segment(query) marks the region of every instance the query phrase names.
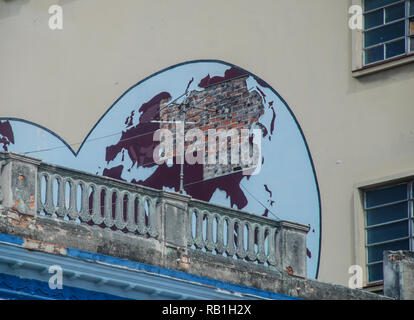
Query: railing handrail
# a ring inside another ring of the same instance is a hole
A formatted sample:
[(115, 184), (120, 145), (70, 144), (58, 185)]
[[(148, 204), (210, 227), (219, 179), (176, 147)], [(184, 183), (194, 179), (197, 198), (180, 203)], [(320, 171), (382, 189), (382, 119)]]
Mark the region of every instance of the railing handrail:
[(75, 179), (80, 179), (85, 178), (91, 181), (91, 182), (95, 181), (104, 184), (114, 184), (115, 187), (121, 187), (133, 192), (141, 191), (141, 190), (158, 195), (159, 196), (165, 191), (121, 180), (105, 176), (96, 175), (88, 172), (75, 169), (60, 165), (52, 164), (36, 158), (12, 152), (8, 152), (0, 151), (0, 160), (5, 160), (14, 159), (32, 162), (36, 163), (41, 170), (49, 171), (59, 173), (65, 172)]
[(211, 212), (215, 212), (219, 214), (222, 213), (228, 216), (240, 219), (244, 219), (248, 220), (252, 222), (256, 222), (268, 225), (275, 227), (281, 227), (283, 220), (276, 220), (263, 216), (258, 215), (237, 209), (200, 200), (191, 198), (189, 202), (189, 206), (193, 206), (199, 209), (201, 209), (198, 207), (205, 208)]
[[(177, 194), (173, 192), (157, 189), (125, 181), (110, 177), (97, 175), (84, 171), (50, 163), (40, 160), (39, 167), (40, 171), (52, 172), (58, 174), (62, 174), (67, 173), (72, 179), (87, 180), (90, 182), (102, 184), (108, 184), (114, 187), (124, 189), (128, 191), (140, 193), (138, 192), (148, 193), (154, 196), (161, 196), (166, 193)], [(193, 205), (205, 207), (209, 210), (218, 213), (218, 214), (223, 213), (231, 217), (248, 220), (252, 222), (258, 222), (275, 227), (279, 227), (283, 224), (284, 220), (277, 220), (245, 211), (197, 199), (190, 197), (189, 200), (189, 206)], [(10, 152), (9, 154), (21, 157), (22, 155)], [(24, 156), (25, 158), (38, 160), (35, 158)], [(8, 153), (2, 152), (4, 154)]]
[[(156, 189), (120, 180), (49, 163), (21, 154), (0, 152), (0, 167), (7, 167), (0, 171), (0, 188), (7, 188), (4, 198), (5, 208), (15, 210), (21, 213), (31, 215), (43, 215), (72, 222), (83, 223), (130, 233), (155, 239), (161, 243), (186, 250), (194, 249), (200, 252), (227, 254), (249, 262), (267, 263), (271, 266), (282, 268), (293, 266), (298, 275), (306, 275), (306, 234), (311, 228), (297, 223), (281, 220), (276, 220), (244, 211), (192, 198), (188, 196), (168, 191)], [(302, 255), (299, 259), (288, 252), (290, 250)], [(196, 235), (191, 235), (195, 222), (197, 226)], [(244, 248), (242, 243), (248, 240), (248, 247)], [(214, 241), (215, 233), (219, 240)]]
[(163, 190), (160, 190), (145, 186), (125, 181), (110, 177), (104, 176), (96, 175), (83, 171), (49, 163), (41, 162), (39, 166), (40, 171), (53, 172), (59, 174), (66, 173), (72, 177), (72, 178), (81, 180), (86, 179), (90, 182), (95, 182), (101, 184), (107, 184), (112, 185), (115, 187), (124, 189), (133, 192), (146, 192), (151, 194), (155, 196), (160, 196), (160, 192)]

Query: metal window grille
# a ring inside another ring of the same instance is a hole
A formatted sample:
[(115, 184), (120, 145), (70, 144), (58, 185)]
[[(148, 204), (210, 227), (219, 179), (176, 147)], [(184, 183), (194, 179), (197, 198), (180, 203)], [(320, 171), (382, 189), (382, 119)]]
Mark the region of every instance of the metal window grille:
[(383, 275), (382, 271), (383, 263), (382, 257), (385, 250), (413, 250), (413, 181), (411, 181), (368, 190), (365, 190), (364, 208), (365, 214), (365, 234), (366, 262), (368, 282), (371, 283), (383, 280)]
[(363, 53), (364, 65), (368, 65), (392, 59), (412, 53), (414, 53), (414, 0), (364, 0), (363, 3), (364, 28), (363, 32), (364, 36), (364, 48)]

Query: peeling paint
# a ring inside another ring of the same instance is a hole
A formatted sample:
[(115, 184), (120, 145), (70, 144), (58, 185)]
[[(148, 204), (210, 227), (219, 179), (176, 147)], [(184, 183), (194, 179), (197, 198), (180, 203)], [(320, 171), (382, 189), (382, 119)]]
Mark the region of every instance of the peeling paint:
[(291, 275), (294, 275), (294, 271), (292, 267), (290, 266), (289, 265), (286, 269), (286, 272)]
[(22, 246), (24, 248), (30, 250), (40, 251), (59, 255), (66, 255), (66, 251), (67, 252), (65, 247), (61, 245), (44, 242), (37, 240), (30, 239), (24, 238), (24, 242)]

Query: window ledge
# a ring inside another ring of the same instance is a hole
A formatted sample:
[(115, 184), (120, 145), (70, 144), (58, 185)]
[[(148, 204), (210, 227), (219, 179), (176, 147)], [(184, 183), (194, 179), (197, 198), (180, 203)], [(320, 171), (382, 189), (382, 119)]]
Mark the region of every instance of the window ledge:
[(383, 295), (384, 285), (383, 287), (384, 283), (383, 281), (377, 281), (379, 282), (370, 283), (363, 287), (363, 290), (374, 293)]
[(403, 65), (414, 62), (414, 55), (412, 52), (411, 54), (405, 55), (404, 56), (380, 62), (360, 68), (359, 69), (355, 69), (352, 71), (352, 75), (354, 78), (358, 78), (367, 75), (375, 73), (393, 68), (398, 66)]

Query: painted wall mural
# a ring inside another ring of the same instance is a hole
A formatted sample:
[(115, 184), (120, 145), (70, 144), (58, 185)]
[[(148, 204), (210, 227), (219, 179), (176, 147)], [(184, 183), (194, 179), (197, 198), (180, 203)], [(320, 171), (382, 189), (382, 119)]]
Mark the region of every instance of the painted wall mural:
[(47, 162), (155, 188), (178, 192), (180, 185), (180, 166), (173, 161), (159, 165), (154, 161), (153, 152), (158, 142), (152, 140), (156, 129), (165, 128), (165, 123), (179, 119), (180, 105), (184, 100), (195, 108), (186, 113), (186, 130), (196, 127), (205, 132), (210, 129), (260, 129), (262, 133), (261, 142), (261, 168), (258, 174), (244, 176), (238, 165), (184, 164), (184, 193), (198, 199), (277, 219), (287, 220), (309, 225), (311, 229), (307, 237), (308, 277), (315, 278), (318, 273), (320, 251), (321, 221), (319, 190), (311, 156), (304, 136), (291, 110), (282, 98), (265, 82), (254, 75), (238, 67), (221, 61), (205, 60), (182, 63), (161, 71), (139, 82), (124, 93), (108, 110), (94, 126), (77, 151), (57, 135), (49, 130), (24, 119), (0, 118), (0, 150), (25, 154)]

